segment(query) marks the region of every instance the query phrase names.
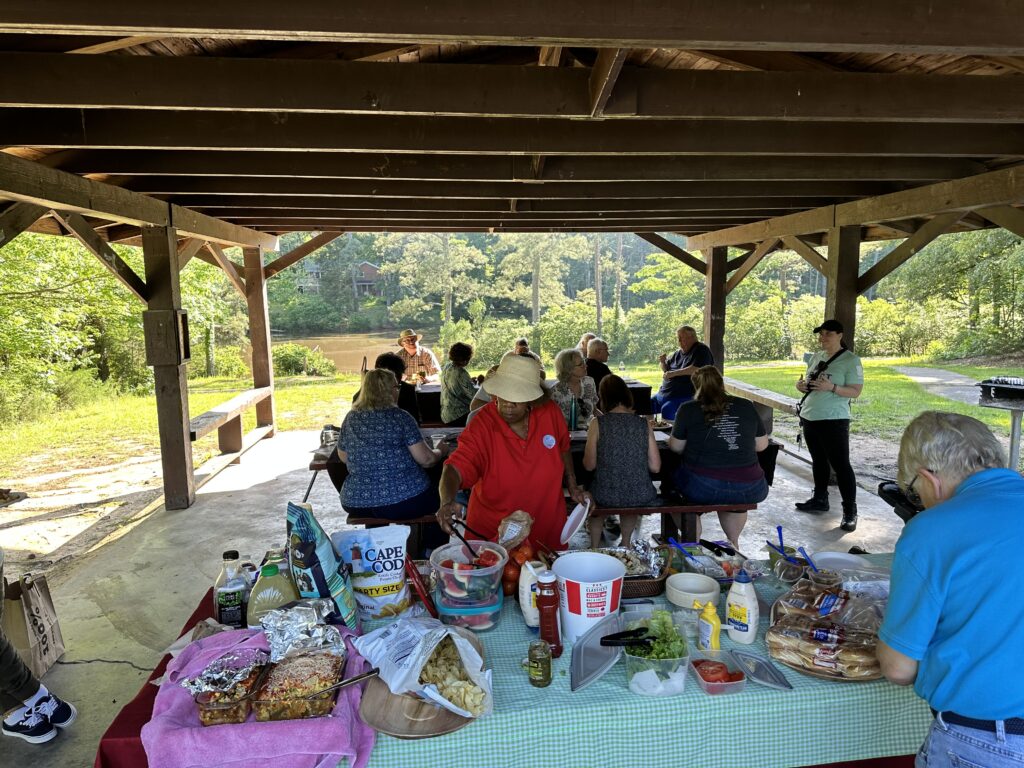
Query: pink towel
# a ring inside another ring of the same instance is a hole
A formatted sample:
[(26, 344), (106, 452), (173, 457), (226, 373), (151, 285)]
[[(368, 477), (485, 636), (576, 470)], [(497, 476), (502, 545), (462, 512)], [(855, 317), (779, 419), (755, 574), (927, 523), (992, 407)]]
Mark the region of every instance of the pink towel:
[[(200, 724), (192, 695), (179, 685), (181, 680), (197, 675), (212, 661), (234, 648), (268, 648), (264, 634), (257, 630), (236, 630), (211, 636), (190, 645), (169, 664), (166, 677), (157, 694), (151, 720), (142, 729), (141, 735), (150, 768), (181, 768), (221, 766), (280, 768), (283, 764), (293, 768), (332, 768), (347, 757), (351, 768), (365, 768), (375, 741), (375, 732), (357, 717), (362, 688), (358, 685), (341, 689), (331, 717), (284, 721), (256, 722), (251, 714), (245, 725), (221, 725), (205, 727)], [(358, 674), (369, 667), (355, 650), (349, 638), (352, 633), (342, 627), (348, 652), (344, 673), (346, 677)]]

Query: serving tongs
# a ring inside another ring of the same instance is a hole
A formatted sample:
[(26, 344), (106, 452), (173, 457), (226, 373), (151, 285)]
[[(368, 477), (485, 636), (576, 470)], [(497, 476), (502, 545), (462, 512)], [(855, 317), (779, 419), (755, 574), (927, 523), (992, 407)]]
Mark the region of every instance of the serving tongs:
[(367, 672), (345, 679), (303, 698), (307, 700), (317, 698), (328, 692), (350, 686), (376, 676), (380, 673), (380, 668), (374, 668)]
[(489, 541), (490, 537), (485, 536), (479, 532), (470, 527), (464, 518), (459, 518), (453, 521), (452, 525), (461, 525), (467, 533), (476, 537), (478, 540)]
[(626, 647), (635, 648), (642, 647), (646, 650), (649, 650), (655, 639), (649, 632), (648, 627), (641, 627), (624, 631), (604, 636), (600, 639), (600, 645), (606, 647)]

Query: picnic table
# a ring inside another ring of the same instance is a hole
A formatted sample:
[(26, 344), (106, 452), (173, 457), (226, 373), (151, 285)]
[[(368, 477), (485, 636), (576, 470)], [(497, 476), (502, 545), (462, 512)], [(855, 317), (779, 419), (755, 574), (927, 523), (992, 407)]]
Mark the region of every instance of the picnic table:
[[(426, 383), (416, 385), (417, 404), (420, 412), (421, 423), (425, 425), (442, 423), (440, 415), (440, 383)], [(651, 386), (635, 379), (626, 378), (625, 381), (634, 399), (634, 408), (638, 414), (646, 415), (651, 413)], [(547, 383), (554, 383), (551, 379)]]
[[(740, 694), (709, 697), (690, 678), (682, 695), (663, 698), (641, 697), (628, 691), (622, 661), (589, 687), (571, 693), (568, 674), (571, 646), (553, 664), (553, 682), (547, 689), (532, 688), (521, 664), (529, 642), (537, 636), (523, 625), (517, 604), (507, 601), (497, 628), (481, 634), (487, 666), (493, 670), (494, 712), (451, 734), (423, 740), (402, 740), (379, 734), (369, 768), (405, 768), (416, 765), (477, 768), (482, 765), (551, 767), (604, 765), (691, 766), (755, 765), (761, 768), (829, 765), (833, 768), (909, 768), (932, 719), (927, 705), (911, 689), (886, 682), (838, 682), (810, 677), (777, 664), (794, 690), (780, 691), (748, 682)], [(100, 741), (96, 768), (139, 768), (146, 765), (138, 732), (151, 715), (156, 689), (147, 683), (138, 696), (123, 709)], [(769, 575), (756, 582), (758, 595), (769, 604), (787, 588)], [(757, 641), (746, 649), (768, 656), (763, 640), (768, 618), (763, 611)], [(209, 592), (182, 631), (210, 613)], [(876, 564), (887, 563), (892, 555), (869, 556)], [(735, 647), (723, 632), (723, 648)], [(662, 597), (653, 599), (662, 607), (669, 607)]]

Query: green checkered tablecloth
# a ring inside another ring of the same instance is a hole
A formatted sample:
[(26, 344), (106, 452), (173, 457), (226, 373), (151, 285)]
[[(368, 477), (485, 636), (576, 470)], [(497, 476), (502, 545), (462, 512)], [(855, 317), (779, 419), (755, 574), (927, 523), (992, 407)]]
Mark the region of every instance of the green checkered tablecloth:
[[(861, 683), (819, 680), (778, 665), (795, 690), (777, 691), (749, 681), (741, 694), (707, 696), (690, 676), (683, 695), (661, 698), (637, 696), (627, 689), (623, 659), (600, 680), (573, 694), (569, 688), (570, 649), (554, 662), (552, 685), (541, 690), (530, 686), (521, 664), (533, 635), (524, 626), (517, 603), (507, 601), (498, 628), (481, 634), (487, 662), (493, 670), (494, 712), (457, 732), (425, 740), (407, 741), (380, 734), (370, 759), (370, 768), (434, 768), (518, 766), (533, 768), (624, 765), (645, 767), (803, 766), (914, 753), (923, 741), (931, 720), (928, 706), (909, 689), (881, 681)], [(760, 596), (770, 604), (785, 590), (772, 576), (755, 583)], [(755, 645), (744, 647), (767, 656), (763, 638), (768, 622), (764, 615)], [(723, 648), (735, 647), (722, 631)]]

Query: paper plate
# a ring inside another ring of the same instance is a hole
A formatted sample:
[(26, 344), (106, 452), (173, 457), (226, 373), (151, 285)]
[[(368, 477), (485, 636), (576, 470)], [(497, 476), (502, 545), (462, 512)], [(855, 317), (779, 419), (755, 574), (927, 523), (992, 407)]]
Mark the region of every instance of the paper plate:
[(833, 570), (875, 570), (868, 560), (860, 556), (848, 553), (822, 551), (811, 555), (813, 561), (820, 568), (825, 568)]
[(567, 545), (571, 539), (580, 529), (585, 522), (590, 506), (589, 500), (586, 504), (577, 504), (567, 520), (562, 530), (560, 540), (563, 545)]

